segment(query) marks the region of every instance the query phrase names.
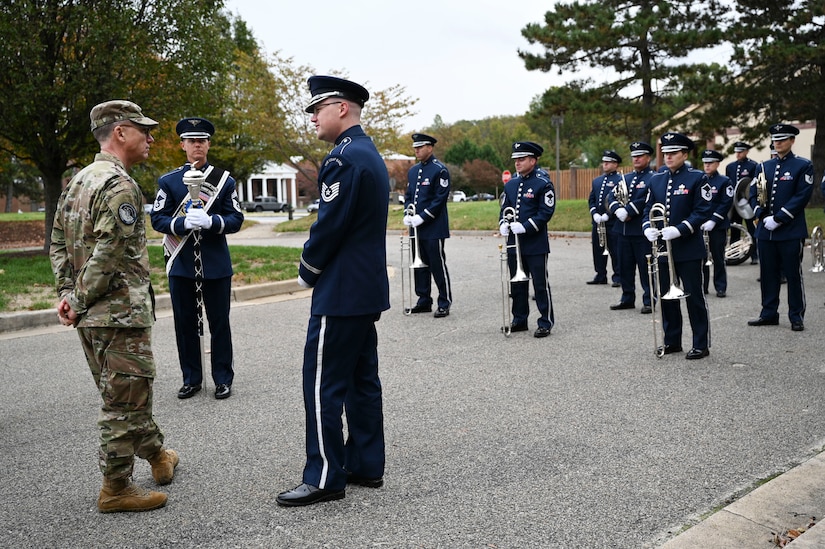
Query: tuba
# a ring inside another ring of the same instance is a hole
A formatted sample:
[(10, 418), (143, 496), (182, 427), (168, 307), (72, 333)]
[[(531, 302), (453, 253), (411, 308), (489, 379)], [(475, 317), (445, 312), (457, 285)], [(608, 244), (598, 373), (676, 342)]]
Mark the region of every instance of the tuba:
[(737, 182), (735, 189), (732, 207), (729, 217), (732, 217), (733, 210), (744, 220), (749, 220), (753, 218), (755, 214), (749, 203), (749, 199), (751, 179), (750, 177), (744, 177)]

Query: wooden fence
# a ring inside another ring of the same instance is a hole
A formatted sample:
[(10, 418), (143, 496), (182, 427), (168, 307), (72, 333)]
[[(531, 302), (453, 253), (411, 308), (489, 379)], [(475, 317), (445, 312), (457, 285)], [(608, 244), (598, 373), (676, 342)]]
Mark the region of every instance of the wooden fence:
[(587, 199), (590, 193), (592, 181), (603, 173), (601, 168), (574, 168), (558, 171), (559, 177), (557, 177), (555, 169), (548, 167), (543, 167), (550, 177), (554, 184), (557, 200), (576, 199)]

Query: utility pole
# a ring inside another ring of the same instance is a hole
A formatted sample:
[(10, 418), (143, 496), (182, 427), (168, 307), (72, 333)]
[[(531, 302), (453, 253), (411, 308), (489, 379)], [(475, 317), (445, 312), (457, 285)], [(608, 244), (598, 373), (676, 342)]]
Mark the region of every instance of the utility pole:
[[(552, 115), (551, 118), (551, 122), (554, 127), (555, 125), (556, 133), (556, 141), (555, 145), (556, 161), (556, 166), (555, 185), (557, 186), (561, 185), (560, 178), (560, 152), (559, 150), (560, 146), (559, 129), (562, 124), (564, 120), (563, 116), (559, 115)], [(572, 198), (576, 198), (574, 195)]]

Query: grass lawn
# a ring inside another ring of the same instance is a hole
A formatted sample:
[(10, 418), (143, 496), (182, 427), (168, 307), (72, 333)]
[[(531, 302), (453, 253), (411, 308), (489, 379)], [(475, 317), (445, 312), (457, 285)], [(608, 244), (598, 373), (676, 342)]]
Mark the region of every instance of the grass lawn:
[[(0, 251), (0, 312), (50, 309), (56, 302), (49, 258), (43, 253), (17, 253)], [(297, 267), (301, 250), (297, 248), (249, 246), (229, 246), (235, 272), (233, 285), (239, 286), (264, 282), (294, 279), (297, 275)], [(499, 205), (496, 201), (478, 202), (448, 203), (451, 230), (480, 230), (493, 232), (498, 230)], [(558, 202), (549, 226), (551, 231), (589, 233), (591, 225), (587, 200), (567, 200)], [(157, 294), (168, 292), (161, 245), (149, 246), (152, 283)], [(313, 215), (277, 224), (278, 230), (284, 232), (307, 231), (317, 217)], [(388, 230), (401, 232), (405, 229), (402, 223), (403, 211), (401, 205), (393, 204), (389, 208)], [(825, 226), (825, 214), (820, 206), (805, 209), (809, 228), (819, 225)], [(27, 220), (40, 220), (44, 218), (43, 212), (22, 214), (0, 214), (0, 223)], [(151, 240), (162, 236), (149, 228), (147, 235)], [(253, 225), (255, 221), (245, 221), (244, 226)]]

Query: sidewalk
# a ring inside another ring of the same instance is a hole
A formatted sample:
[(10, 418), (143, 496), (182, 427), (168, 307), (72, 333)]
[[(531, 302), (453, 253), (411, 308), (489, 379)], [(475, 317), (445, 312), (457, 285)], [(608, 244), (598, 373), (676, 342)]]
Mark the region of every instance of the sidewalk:
[[(709, 547), (730, 548), (743, 548), (774, 547), (768, 543), (792, 529), (805, 532), (789, 546), (794, 549), (822, 549), (825, 545), (825, 521), (821, 522), (825, 516), (825, 451), (818, 455), (764, 484), (662, 545), (662, 549), (704, 549)], [(816, 526), (807, 529), (811, 521), (816, 521)]]

